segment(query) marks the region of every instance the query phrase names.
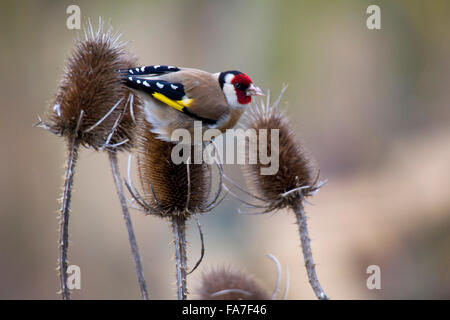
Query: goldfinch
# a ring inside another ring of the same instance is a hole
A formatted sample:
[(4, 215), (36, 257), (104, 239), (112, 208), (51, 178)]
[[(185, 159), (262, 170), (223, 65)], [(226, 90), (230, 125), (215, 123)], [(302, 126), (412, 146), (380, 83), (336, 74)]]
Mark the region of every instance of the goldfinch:
[(193, 133), (194, 121), (202, 121), (202, 129), (215, 128), (223, 132), (236, 124), (254, 95), (264, 95), (262, 90), (254, 85), (249, 76), (239, 71), (228, 71), (212, 74), (201, 70), (189, 68), (179, 68), (174, 66), (154, 65), (118, 70), (125, 85), (132, 89), (144, 102), (144, 108), (146, 120), (153, 125), (151, 131), (156, 134), (159, 139), (166, 141), (171, 141), (171, 136), (174, 130), (182, 128)]

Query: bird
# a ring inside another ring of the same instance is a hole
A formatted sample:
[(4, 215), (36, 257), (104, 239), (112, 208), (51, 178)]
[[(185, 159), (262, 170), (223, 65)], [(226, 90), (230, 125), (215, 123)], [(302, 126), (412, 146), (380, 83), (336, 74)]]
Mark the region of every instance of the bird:
[(249, 76), (242, 72), (235, 70), (214, 73), (192, 68), (183, 68), (167, 65), (153, 65), (117, 70), (123, 83), (137, 94), (143, 101), (145, 119), (152, 125), (150, 131), (163, 141), (173, 141), (172, 135), (176, 129), (185, 129), (193, 134), (196, 121), (201, 121), (202, 129), (218, 129), (222, 133), (235, 126), (251, 101), (253, 96), (263, 96), (264, 92), (259, 87), (255, 86)]

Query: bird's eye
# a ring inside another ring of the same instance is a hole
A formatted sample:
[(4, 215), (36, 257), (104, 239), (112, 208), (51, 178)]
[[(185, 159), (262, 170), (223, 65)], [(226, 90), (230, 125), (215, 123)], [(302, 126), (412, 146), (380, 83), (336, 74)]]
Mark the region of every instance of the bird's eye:
[(234, 86), (235, 88), (240, 90), (243, 89), (243, 85), (240, 83), (235, 83)]

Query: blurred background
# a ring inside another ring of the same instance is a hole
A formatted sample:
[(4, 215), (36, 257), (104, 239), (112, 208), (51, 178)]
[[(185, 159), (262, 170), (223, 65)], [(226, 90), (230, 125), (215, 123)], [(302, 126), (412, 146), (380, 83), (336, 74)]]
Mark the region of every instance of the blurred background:
[[(0, 299), (58, 299), (57, 254), (58, 224), (57, 216), (65, 159), (65, 141), (31, 125), (49, 108), (66, 60), (80, 31), (66, 29), (66, 8), (72, 4), (80, 5), (83, 25), (90, 17), (95, 23), (100, 15), (120, 33), (143, 65), (166, 64), (199, 68), (213, 72), (236, 69), (249, 73), (257, 85), (278, 95), (283, 83), (290, 84), (282, 102), (295, 128), (329, 182), (306, 206), (318, 275), (327, 294), (334, 299), (450, 298), (450, 19), (450, 1), (278, 1), (260, 0), (225, 1), (2, 1), (0, 5), (1, 68), (0, 87), (0, 134), (3, 138), (0, 158)], [(81, 267), (81, 290), (73, 290), (72, 299), (139, 299), (139, 292), (124, 225), (106, 155), (85, 149), (81, 151), (76, 173), (70, 224), (70, 263)], [(291, 272), (289, 299), (314, 299), (304, 268), (294, 216), (287, 211), (258, 217), (237, 214), (240, 204), (229, 198), (213, 212), (200, 217), (206, 242), (206, 256), (199, 270), (188, 278), (188, 287), (194, 292), (202, 271), (217, 265), (229, 265), (255, 275), (270, 292), (276, 280), (275, 267), (265, 254), (273, 253)], [(132, 211), (151, 299), (172, 299), (176, 298), (173, 253), (169, 223)], [(190, 266), (199, 258), (200, 246), (195, 224), (191, 222), (188, 233)], [(366, 9), (371, 3), (381, 6), (381, 30), (368, 30)], [(381, 290), (367, 290), (368, 265), (378, 265), (381, 269)], [(243, 185), (239, 167), (230, 165), (226, 171)], [(122, 173), (126, 171), (126, 155), (121, 155)]]

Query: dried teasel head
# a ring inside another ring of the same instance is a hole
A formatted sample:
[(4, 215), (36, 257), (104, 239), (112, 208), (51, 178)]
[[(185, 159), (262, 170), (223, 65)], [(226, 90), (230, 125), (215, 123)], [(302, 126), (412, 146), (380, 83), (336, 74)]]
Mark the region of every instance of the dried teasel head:
[(138, 108), (132, 106), (138, 101), (118, 77), (117, 69), (128, 68), (136, 64), (136, 59), (124, 50), (124, 44), (119, 41), (120, 35), (113, 33), (111, 27), (106, 30), (100, 20), (98, 30), (95, 32), (91, 24), (86, 27), (85, 38), (77, 40), (74, 50), (67, 60), (64, 72), (54, 102), (49, 109), (47, 123), (40, 123), (40, 125), (59, 135), (70, 137), (77, 136), (83, 145), (96, 149), (110, 148), (116, 150), (129, 150), (132, 146), (134, 127), (134, 113)]
[[(268, 168), (271, 164), (264, 165), (259, 161), (255, 164), (246, 164), (244, 168), (245, 175), (250, 184), (258, 195), (259, 199), (267, 203), (267, 211), (278, 209), (291, 205), (306, 196), (312, 195), (318, 188), (317, 184), (318, 174), (313, 173), (314, 166), (310, 157), (296, 136), (290, 125), (286, 116), (278, 107), (282, 96), (286, 88), (284, 87), (278, 99), (271, 105), (269, 94), (266, 103), (262, 102), (258, 105), (254, 105), (247, 114), (246, 125), (248, 129), (254, 129), (259, 140), (267, 137), (267, 146), (268, 150), (262, 150), (269, 155), (277, 150), (272, 144), (271, 136), (272, 130), (278, 130), (278, 171), (274, 174), (261, 174), (263, 168)], [(261, 136), (260, 130), (266, 130), (267, 136)], [(259, 154), (260, 145), (258, 142), (257, 153)]]
[[(328, 299), (318, 280), (312, 255), (309, 236), (303, 204), (306, 196), (310, 196), (317, 192), (326, 181), (318, 183), (319, 172), (314, 179), (312, 162), (301, 144), (296, 138), (288, 122), (287, 117), (277, 109), (286, 86), (284, 87), (277, 101), (271, 105), (269, 96), (265, 105), (264, 102), (252, 110), (248, 115), (248, 129), (254, 129), (259, 139), (267, 139), (267, 150), (258, 150), (261, 146), (259, 141), (257, 149), (258, 155), (266, 153), (271, 154), (271, 159), (278, 159), (278, 171), (271, 175), (262, 173), (267, 167), (260, 162), (246, 165), (246, 174), (250, 182), (255, 188), (258, 195), (253, 197), (263, 202), (263, 205), (250, 204), (250, 207), (262, 209), (262, 213), (269, 212), (273, 210), (289, 207), (294, 212), (298, 224), (302, 250), (308, 277), (312, 288), (318, 299)], [(277, 146), (271, 140), (271, 133), (267, 133), (266, 137), (259, 132), (264, 129), (268, 131), (278, 130), (278, 158), (276, 154)]]
[(197, 220), (202, 244), (202, 251), (200, 259), (188, 273), (187, 269), (186, 236), (186, 220), (195, 214), (209, 212), (225, 198), (219, 199), (222, 188), (223, 169), (219, 164), (220, 178), (217, 190), (210, 200), (212, 181), (212, 167), (203, 160), (199, 163), (195, 162), (197, 149), (203, 154), (203, 146), (176, 144), (160, 140), (151, 130), (151, 125), (142, 111), (137, 118), (135, 141), (135, 153), (137, 157), (137, 170), (141, 186), (142, 196), (129, 177), (125, 183), (132, 197), (132, 205), (137, 209), (147, 214), (152, 214), (171, 221), (175, 250), (176, 279), (177, 283), (176, 287), (178, 300), (183, 300), (187, 299), (187, 275), (195, 270), (201, 262), (204, 254), (203, 236), (199, 222)]
[[(157, 139), (155, 134), (150, 131), (151, 125), (142, 114), (137, 118), (136, 135), (136, 147), (137, 169), (141, 187), (142, 195), (131, 185), (127, 186), (135, 201), (148, 212), (163, 217), (172, 217), (177, 216), (188, 218), (191, 214), (209, 211), (219, 203), (218, 199), (221, 189), (221, 183), (215, 195), (211, 196), (212, 178), (211, 166), (203, 162), (197, 165), (190, 160), (186, 163), (175, 164), (172, 158), (172, 150), (175, 144)], [(191, 159), (193, 159), (195, 149), (201, 146), (190, 145), (191, 153)]]
[(270, 294), (264, 289), (258, 281), (251, 276), (241, 271), (234, 270), (229, 267), (219, 267), (203, 273), (197, 292), (200, 300), (270, 300), (271, 298)]

